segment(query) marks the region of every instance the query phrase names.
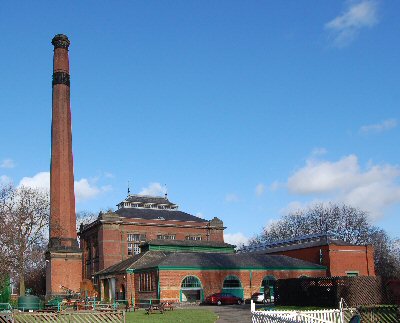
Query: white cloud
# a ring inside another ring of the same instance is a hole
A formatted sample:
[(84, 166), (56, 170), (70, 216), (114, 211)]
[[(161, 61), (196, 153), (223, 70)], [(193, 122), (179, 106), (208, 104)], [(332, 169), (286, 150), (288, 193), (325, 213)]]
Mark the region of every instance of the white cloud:
[(19, 185), (20, 186), (32, 187), (37, 188), (50, 190), (50, 172), (40, 172), (32, 177), (23, 177), (20, 182)]
[(160, 183), (154, 182), (155, 183), (150, 183), (148, 187), (142, 188), (142, 189), (139, 193), (139, 195), (161, 196), (162, 196), (167, 193), (167, 191), (166, 187), (161, 185)]
[(269, 189), (272, 191), (276, 191), (282, 187), (286, 187), (284, 186), (286, 185), (278, 181), (274, 181), (270, 186)]
[(260, 182), (257, 186), (256, 184), (255, 191), (256, 196), (258, 196), (258, 197), (263, 195), (265, 191), (265, 185), (261, 183)]
[(111, 179), (115, 178), (114, 174), (113, 174), (109, 172), (105, 172), (104, 175), (105, 178), (110, 178)]
[[(309, 205), (313, 203), (305, 203), (298, 201), (291, 201), (286, 207), (282, 208), (279, 212), (281, 215), (285, 215), (290, 213), (294, 213), (297, 211), (305, 209)], [(276, 219), (274, 222), (274, 220), (270, 223), (276, 222)]]
[(338, 47), (343, 47), (351, 43), (362, 29), (367, 27), (371, 28), (378, 23), (377, 11), (378, 9), (378, 1), (374, 0), (360, 0), (358, 1), (347, 1), (347, 8), (342, 14), (325, 24), (325, 28), (332, 33), (334, 45)]
[(378, 133), (382, 132), (395, 128), (397, 125), (397, 120), (395, 119), (388, 119), (386, 120), (385, 120), (380, 123), (368, 125), (365, 125), (360, 128), (360, 132), (365, 134), (370, 133)]
[(84, 200), (90, 199), (96, 197), (101, 191), (98, 187), (90, 185), (89, 181), (87, 179), (83, 178), (78, 181), (75, 181), (75, 193), (77, 202)]
[(204, 218), (204, 214), (202, 212), (198, 212), (194, 215), (200, 218)]
[(322, 147), (317, 147), (313, 149), (311, 155), (314, 156), (321, 156), (326, 154), (327, 153), (327, 149)]
[(249, 238), (244, 235), (243, 233), (239, 232), (237, 233), (231, 233), (233, 234), (228, 233), (224, 233), (224, 241), (227, 243), (232, 244), (238, 246), (243, 245), (247, 245), (249, 241)]
[(15, 164), (13, 160), (11, 159), (5, 159), (3, 160), (2, 160), (0, 164), (0, 168), (14, 168), (15, 166)]
[(353, 206), (359, 207), (369, 212), (373, 218), (377, 218), (383, 215), (385, 209), (394, 204), (400, 203), (400, 187), (397, 182), (400, 177), (400, 167), (396, 165), (375, 165), (371, 164), (363, 170), (360, 166), (356, 155), (349, 155), (337, 161), (319, 161), (311, 159), (307, 161), (305, 166), (294, 173), (287, 181), (287, 187), (290, 193), (295, 195), (310, 196), (314, 198), (319, 198), (323, 197), (330, 200), (347, 203)]
[(226, 193), (225, 200), (226, 202), (231, 203), (238, 202), (240, 199), (238, 195), (234, 193), (228, 193), (227, 195)]
[(1, 175), (0, 178), (0, 185), (3, 185), (8, 184), (12, 182), (11, 178), (5, 175)]
[[(79, 202), (97, 197), (100, 194), (109, 191), (113, 188), (109, 185), (106, 185), (99, 188), (86, 178), (83, 178), (79, 180), (74, 182), (74, 185), (76, 201)], [(25, 177), (20, 180), (19, 186), (24, 186), (45, 189), (50, 190), (50, 172), (41, 172), (31, 177)]]

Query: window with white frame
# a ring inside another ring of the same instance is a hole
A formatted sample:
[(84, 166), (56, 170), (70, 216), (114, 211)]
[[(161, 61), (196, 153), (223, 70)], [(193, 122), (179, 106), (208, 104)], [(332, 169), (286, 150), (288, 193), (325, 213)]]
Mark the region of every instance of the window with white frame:
[(162, 235), (157, 235), (157, 239), (164, 240), (175, 240), (176, 236), (171, 234), (163, 234), (165, 235), (160, 234)]
[(194, 235), (188, 235), (190, 236), (186, 236), (185, 239), (188, 240), (202, 240), (202, 239), (201, 235), (197, 235), (193, 236)]
[[(139, 234), (129, 234), (127, 235), (128, 247), (128, 255), (135, 255), (140, 253), (140, 249), (139, 244), (140, 246), (141, 235)], [(142, 236), (143, 238), (143, 235)]]

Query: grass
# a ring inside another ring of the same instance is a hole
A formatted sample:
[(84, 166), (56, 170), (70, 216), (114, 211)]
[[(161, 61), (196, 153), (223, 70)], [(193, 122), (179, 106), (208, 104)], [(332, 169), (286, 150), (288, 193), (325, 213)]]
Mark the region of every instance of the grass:
[(126, 314), (127, 322), (147, 322), (179, 322), (202, 323), (214, 323), (219, 317), (213, 312), (209, 310), (203, 309), (176, 309), (172, 311), (165, 311), (164, 314), (157, 312), (147, 315), (145, 310), (142, 309), (135, 312), (130, 312)]

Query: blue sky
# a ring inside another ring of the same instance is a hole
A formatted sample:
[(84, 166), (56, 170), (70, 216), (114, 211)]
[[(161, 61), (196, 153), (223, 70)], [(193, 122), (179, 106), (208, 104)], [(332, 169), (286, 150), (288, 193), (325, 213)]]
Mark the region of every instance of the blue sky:
[(260, 232), (263, 227), (286, 212), (319, 201), (339, 201), (360, 207), (369, 212), (373, 221), (394, 236), (400, 236), (400, 163), (397, 145), (399, 141), (400, 23), (398, 16), (400, 5), (397, 1), (181, 1), (41, 1), (29, 2), (4, 1), (0, 4), (1, 52), (0, 104), (1, 118), (0, 181), (37, 186), (48, 186), (50, 149), (52, 49), (51, 40), (56, 33), (65, 33), (70, 38), (71, 100), (73, 119), (73, 142), (77, 203), (77, 210), (96, 211), (112, 207), (126, 196), (128, 179), (133, 193), (163, 193), (167, 184), (169, 197), (184, 211), (207, 218), (220, 217), (227, 227), (227, 240), (237, 242)]

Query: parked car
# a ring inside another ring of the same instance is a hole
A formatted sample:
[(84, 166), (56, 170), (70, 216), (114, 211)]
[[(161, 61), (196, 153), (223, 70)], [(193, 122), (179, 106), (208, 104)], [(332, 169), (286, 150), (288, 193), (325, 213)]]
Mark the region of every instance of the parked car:
[(265, 299), (265, 297), (264, 293), (260, 292), (257, 292), (253, 294), (251, 298), (255, 303), (273, 303), (274, 301), (274, 297), (275, 296), (271, 295)]
[(209, 304), (214, 304), (218, 305), (227, 304), (241, 304), (243, 303), (243, 299), (231, 294), (227, 293), (216, 293), (206, 297), (205, 302)]
[(259, 303), (264, 303), (264, 294), (265, 293), (257, 292), (253, 294), (251, 298), (254, 301), (252, 302)]

